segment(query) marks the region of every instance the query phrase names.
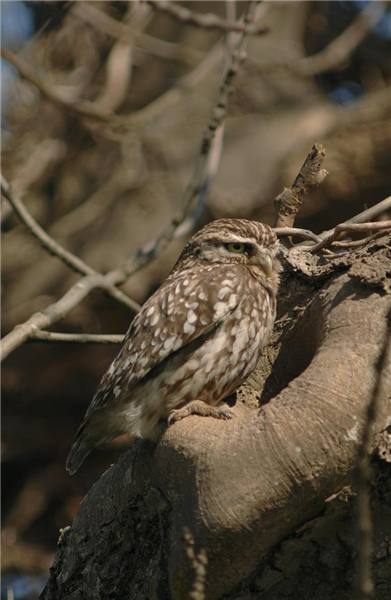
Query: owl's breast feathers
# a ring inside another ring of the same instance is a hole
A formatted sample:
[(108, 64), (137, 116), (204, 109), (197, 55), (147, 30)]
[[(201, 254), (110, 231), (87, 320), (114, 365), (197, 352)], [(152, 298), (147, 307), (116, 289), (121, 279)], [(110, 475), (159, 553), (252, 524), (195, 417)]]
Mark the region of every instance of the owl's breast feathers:
[[(159, 289), (149, 298), (135, 318), (125, 336), (120, 352), (103, 377), (86, 414), (86, 418), (100, 408), (114, 404), (128, 397), (131, 390), (160, 363), (197, 338), (206, 335), (215, 328), (224, 327), (232, 343), (241, 348), (246, 341), (261, 344), (271, 333), (261, 324), (270, 321), (270, 331), (273, 324), (275, 308), (275, 296), (253, 278), (249, 276), (246, 268), (240, 265), (227, 265), (215, 264), (194, 266), (179, 273), (173, 273)], [(227, 323), (231, 329), (227, 331)]]

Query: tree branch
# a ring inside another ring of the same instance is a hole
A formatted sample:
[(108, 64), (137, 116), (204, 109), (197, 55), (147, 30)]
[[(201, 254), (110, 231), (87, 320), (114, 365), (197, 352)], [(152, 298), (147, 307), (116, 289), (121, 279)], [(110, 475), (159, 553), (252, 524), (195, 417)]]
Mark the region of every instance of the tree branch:
[[(363, 223), (370, 220), (391, 209), (391, 195), (389, 197), (378, 203), (371, 208), (367, 209), (351, 218), (346, 221), (346, 223)], [(322, 232), (319, 236), (320, 239), (324, 239), (334, 232), (334, 229), (333, 229)]]
[(230, 22), (220, 18), (214, 14), (198, 14), (191, 10), (182, 6), (163, 0), (146, 0), (156, 10), (166, 14), (184, 23), (188, 24), (208, 30), (217, 30), (225, 32), (232, 32), (243, 33), (247, 35), (261, 35), (267, 33), (268, 29), (264, 27), (260, 27), (253, 23), (245, 22), (246, 23), (234, 22)]
[(328, 173), (327, 171), (321, 168), (325, 155), (325, 150), (321, 144), (314, 144), (293, 184), (290, 189), (286, 188), (274, 201), (276, 211), (275, 228), (288, 227), (292, 227), (296, 216), (301, 206), (303, 198), (313, 189), (317, 187), (324, 180)]
[(39, 329), (33, 329), (30, 331), (29, 338), (25, 341), (30, 342), (40, 342), (51, 343), (53, 342), (87, 344), (121, 344), (124, 338), (124, 335), (104, 334), (90, 334), (86, 333), (80, 334), (70, 334), (44, 331)]
[(281, 237), (296, 236), (300, 237), (306, 240), (312, 240), (310, 241), (320, 242), (321, 238), (316, 234), (309, 230), (299, 228), (287, 227), (278, 227), (273, 229), (277, 236)]
[(261, 62), (250, 61), (250, 67), (258, 71), (267, 71), (279, 69), (286, 69), (302, 77), (309, 77), (317, 74), (336, 69), (343, 63), (347, 61), (353, 52), (366, 37), (374, 26), (380, 20), (386, 9), (388, 2), (376, 1), (370, 3), (344, 31), (327, 45), (323, 50), (311, 56), (308, 56), (293, 60), (289, 57)]
[(355, 49), (365, 38), (384, 13), (388, 2), (369, 2), (365, 9), (361, 11), (356, 19), (335, 39), (323, 50), (315, 55), (303, 58), (293, 64), (293, 68), (300, 76), (310, 76), (335, 69), (348, 59)]
[(109, 123), (113, 122), (113, 115), (101, 109), (92, 102), (86, 100), (70, 101), (62, 95), (57, 87), (45, 78), (37, 73), (35, 69), (19, 56), (8, 49), (1, 47), (1, 57), (3, 58), (17, 69), (20, 75), (35, 85), (39, 89), (41, 93), (53, 102), (74, 113), (82, 116), (97, 119)]
[[(64, 248), (50, 236), (43, 229), (34, 219), (20, 198), (13, 193), (11, 185), (1, 173), (1, 191), (3, 195), (11, 204), (22, 223), (26, 226), (29, 231), (51, 255), (57, 257), (69, 267), (75, 271), (83, 275), (94, 275), (102, 278), (102, 275), (96, 271), (75, 255)], [(105, 283), (104, 288), (107, 293), (119, 302), (136, 312), (140, 309), (140, 305), (126, 295), (125, 293), (111, 285)]]
[[(325, 247), (330, 245), (339, 238), (342, 233), (349, 232), (362, 232), (360, 233), (383, 230), (391, 228), (391, 220), (389, 221), (383, 221), (364, 223), (344, 223), (340, 224), (334, 229), (332, 233), (313, 246), (302, 248), (313, 253), (317, 252)], [(361, 240), (364, 243), (368, 240)]]
[(176, 57), (180, 48), (179, 44), (165, 41), (147, 34), (134, 28), (129, 24), (113, 18), (106, 13), (90, 3), (75, 2), (72, 10), (72, 14), (108, 35), (114, 38), (121, 39), (126, 39), (130, 42), (134, 42), (144, 50), (157, 57), (171, 59)]

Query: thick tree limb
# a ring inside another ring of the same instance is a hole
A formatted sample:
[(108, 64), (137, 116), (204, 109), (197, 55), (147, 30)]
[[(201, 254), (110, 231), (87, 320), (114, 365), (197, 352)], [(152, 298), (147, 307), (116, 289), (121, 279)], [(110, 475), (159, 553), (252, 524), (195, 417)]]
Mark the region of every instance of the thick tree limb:
[[(287, 272), (280, 309), (283, 319), (276, 329), (274, 342), (261, 362), (251, 385), (247, 383), (240, 397), (260, 394), (264, 385), (269, 401), (259, 410), (234, 406), (235, 418), (226, 423), (192, 416), (169, 428), (156, 448), (152, 444), (140, 442), (101, 478), (84, 500), (71, 528), (62, 540), (49, 583), (41, 598), (45, 600), (74, 598), (76, 591), (88, 585), (89, 595), (98, 597), (106, 589), (130, 599), (158, 595), (176, 600), (190, 596), (196, 577), (193, 561), (189, 561), (187, 531), (195, 541), (193, 558), (204, 548), (207, 563), (205, 586), (208, 600), (237, 598), (237, 585), (248, 577), (277, 543), (322, 511), (328, 498), (353, 481), (358, 450), (373, 392), (376, 367), (387, 326), (386, 318), (391, 306), (391, 297), (383, 293), (381, 286), (372, 291), (356, 277), (349, 277), (349, 267), (345, 266), (309, 292), (308, 283), (301, 285), (298, 276)], [(349, 264), (367, 266), (376, 274), (382, 263), (377, 261), (378, 250), (364, 249), (351, 254)], [(303, 259), (312, 268), (317, 269), (318, 258), (303, 252)], [(376, 430), (383, 428), (387, 415), (383, 413), (376, 424)], [(390, 386), (390, 368), (385, 371), (384, 390)], [(117, 578), (112, 578), (113, 564), (122, 564)], [(375, 241), (377, 249), (388, 242)]]

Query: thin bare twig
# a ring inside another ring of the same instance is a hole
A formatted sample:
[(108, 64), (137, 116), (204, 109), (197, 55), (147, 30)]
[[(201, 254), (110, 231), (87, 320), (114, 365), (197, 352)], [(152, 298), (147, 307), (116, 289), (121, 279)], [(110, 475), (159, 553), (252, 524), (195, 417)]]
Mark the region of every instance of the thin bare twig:
[[(126, 36), (118, 39), (114, 44), (106, 61), (105, 67), (107, 75), (104, 87), (101, 90), (98, 98), (92, 103), (96, 106), (108, 113), (112, 113), (118, 109), (124, 100), (131, 81), (133, 65), (134, 48), (136, 37)], [(124, 24), (128, 23), (132, 23), (135, 32), (140, 32), (147, 27), (153, 16), (153, 12), (150, 7), (143, 3), (129, 3), (124, 19)]]
[(379, 230), (374, 234), (358, 240), (352, 241), (336, 241), (332, 243), (332, 248), (339, 248), (346, 249), (362, 247), (375, 239), (383, 235), (383, 231)]
[(37, 86), (41, 93), (53, 102), (76, 114), (112, 123), (113, 115), (101, 109), (92, 102), (86, 100), (70, 101), (62, 95), (57, 87), (47, 80), (44, 76), (40, 76), (33, 67), (32, 67), (18, 55), (3, 47), (1, 49), (1, 56), (16, 68), (21, 76), (27, 79), (32, 83)]
[(303, 198), (313, 189), (317, 187), (325, 178), (329, 172), (321, 168), (325, 155), (325, 150), (321, 144), (314, 144), (291, 188), (286, 188), (274, 201), (276, 212), (275, 228), (286, 227), (292, 227), (296, 216), (301, 206)]
[(70, 101), (61, 93), (57, 87), (42, 77), (27, 63), (18, 55), (16, 55), (7, 49), (1, 48), (1, 56), (16, 68), (21, 76), (27, 79), (37, 87), (44, 96), (74, 114), (85, 117), (102, 121), (113, 126), (134, 127), (140, 128), (145, 126), (163, 112), (173, 106), (182, 99), (183, 95), (193, 89), (213, 70), (220, 60), (223, 53), (222, 42), (218, 42), (199, 64), (189, 73), (179, 80), (177, 85), (163, 94), (143, 108), (129, 115), (117, 115), (106, 111), (97, 106), (93, 102), (85, 100)]
[(89, 275), (80, 280), (68, 290), (64, 296), (57, 301), (46, 308), (32, 315), (25, 323), (18, 325), (7, 335), (1, 341), (1, 360), (3, 360), (13, 351), (29, 339), (31, 335), (38, 329), (42, 329), (47, 328), (68, 314), (74, 308), (94, 289), (102, 285), (103, 276)]
[(178, 55), (179, 45), (175, 43), (165, 41), (147, 34), (134, 28), (129, 24), (115, 19), (92, 4), (87, 2), (75, 2), (71, 14), (85, 21), (90, 25), (96, 28), (110, 36), (119, 39), (124, 39), (135, 43), (144, 50), (160, 58), (172, 59)]
[(10, 203), (21, 221), (30, 232), (51, 255), (57, 257), (69, 267), (75, 271), (83, 275), (94, 274), (94, 270), (81, 259), (69, 251), (65, 249), (46, 233), (42, 227), (36, 222), (20, 198), (14, 193), (10, 184), (1, 173), (1, 193)]
[(250, 23), (230, 22), (220, 18), (214, 14), (198, 14), (191, 10), (182, 6), (163, 0), (146, 0), (154, 9), (167, 14), (181, 22), (205, 29), (210, 30), (217, 30), (225, 32), (232, 32), (243, 33), (247, 35), (258, 35), (267, 33), (268, 29), (264, 27), (260, 27), (254, 23)]
[(315, 245), (308, 247), (303, 247), (303, 249), (312, 253), (317, 252), (325, 247), (330, 245), (339, 238), (342, 233), (349, 232), (367, 232), (391, 229), (391, 220), (389, 221), (384, 221), (365, 223), (343, 223), (338, 225), (329, 236), (323, 239)]
[(317, 74), (335, 69), (348, 60), (352, 53), (367, 36), (373, 27), (380, 19), (386, 10), (387, 2), (375, 2), (371, 2), (343, 32), (321, 51), (313, 55), (291, 60), (293, 59), (289, 56), (268, 60), (261, 62), (249, 61), (249, 66), (257, 71), (269, 71), (279, 69), (283, 69), (288, 70), (302, 77), (309, 77)]
[[(391, 195), (389, 197), (378, 203), (371, 208), (367, 209), (351, 218), (346, 221), (346, 223), (363, 223), (377, 217), (381, 214), (391, 209)], [(322, 232), (319, 236), (320, 239), (324, 239), (331, 235), (335, 231), (333, 229)]]
[(124, 338), (124, 335), (107, 334), (70, 334), (54, 332), (50, 332), (38, 329), (32, 329), (27, 342), (38, 342), (51, 343), (53, 342), (87, 344), (121, 344)]
[(359, 451), (357, 474), (358, 508), (359, 517), (358, 524), (360, 544), (359, 548), (358, 595), (358, 600), (372, 600), (374, 591), (371, 573), (371, 555), (373, 528), (371, 518), (369, 491), (370, 467), (369, 459), (372, 450), (373, 428), (381, 412), (381, 405), (388, 396), (384, 377), (391, 367), (391, 309), (387, 317), (387, 329), (386, 338), (379, 356), (376, 367), (377, 376), (374, 387), (372, 397), (367, 409), (366, 419)]
[(317, 242), (321, 241), (320, 237), (311, 231), (310, 230), (290, 227), (279, 227), (273, 229), (277, 236), (284, 237), (291, 236), (295, 236), (300, 237), (306, 240), (309, 240)]
[[(69, 267), (75, 271), (83, 275), (93, 275), (101, 277), (103, 276), (91, 267), (81, 259), (63, 247), (44, 231), (32, 216), (20, 198), (12, 192), (12, 187), (1, 173), (1, 192), (5, 198), (9, 201), (19, 218), (31, 233), (51, 255), (57, 257)], [(107, 293), (121, 303), (136, 312), (140, 309), (139, 305), (120, 290), (111, 285), (106, 282), (103, 287)]]
[(309, 76), (331, 70), (337, 67), (347, 60), (357, 46), (363, 41), (370, 31), (373, 26), (379, 21), (385, 10), (388, 2), (369, 2), (367, 7), (361, 12), (351, 25), (346, 28), (341, 35), (335, 39), (323, 50), (315, 55), (306, 57), (293, 64), (293, 68), (302, 76)]

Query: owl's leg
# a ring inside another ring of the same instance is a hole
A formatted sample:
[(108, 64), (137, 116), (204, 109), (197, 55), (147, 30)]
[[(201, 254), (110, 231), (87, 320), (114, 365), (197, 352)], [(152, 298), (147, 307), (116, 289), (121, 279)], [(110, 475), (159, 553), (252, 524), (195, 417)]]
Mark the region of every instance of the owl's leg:
[(176, 422), (186, 417), (191, 415), (208, 416), (219, 419), (231, 419), (232, 416), (226, 405), (220, 405), (220, 407), (213, 407), (200, 400), (195, 400), (186, 405), (182, 408), (172, 410), (168, 417), (168, 426), (172, 425)]

